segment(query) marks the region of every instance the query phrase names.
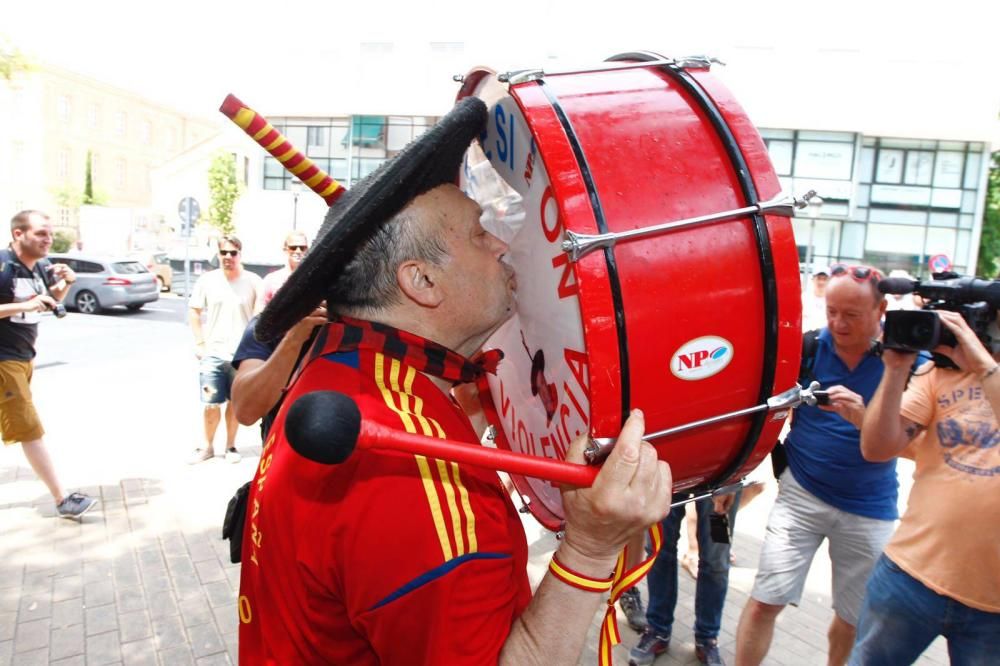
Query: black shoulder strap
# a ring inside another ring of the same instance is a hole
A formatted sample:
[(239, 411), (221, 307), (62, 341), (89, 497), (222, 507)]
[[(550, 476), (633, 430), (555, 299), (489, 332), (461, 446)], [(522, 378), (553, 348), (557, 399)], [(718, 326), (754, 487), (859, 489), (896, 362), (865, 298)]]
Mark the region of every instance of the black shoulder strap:
[(819, 328), (803, 333), (802, 346), (802, 352), (799, 373), (799, 384), (806, 388), (810, 382), (815, 380), (814, 368), (818, 345)]
[(0, 294), (5, 294), (10, 293), (13, 297), (13, 286), (16, 270), (15, 262), (16, 258), (13, 253), (9, 248), (2, 248), (0, 251)]

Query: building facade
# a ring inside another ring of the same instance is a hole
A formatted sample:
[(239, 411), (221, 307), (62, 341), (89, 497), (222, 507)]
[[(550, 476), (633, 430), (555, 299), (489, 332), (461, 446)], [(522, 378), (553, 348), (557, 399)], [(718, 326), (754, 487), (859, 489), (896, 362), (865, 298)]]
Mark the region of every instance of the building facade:
[(126, 91), (52, 65), (34, 64), (26, 71), (15, 72), (11, 80), (0, 80), (0, 125), (6, 128), (0, 152), (0, 209), (8, 216), (28, 207), (49, 211), (55, 226), (75, 233), (78, 229), (78, 210), (83, 198), (88, 158), (95, 198), (105, 206), (133, 209), (137, 226), (155, 227), (160, 219), (152, 209), (151, 171), (193, 145), (217, 133), (219, 125), (193, 118)]
[(974, 273), (990, 158), (986, 142), (868, 136), (858, 132), (839, 132), (765, 128), (760, 130), (784, 190), (799, 195), (811, 189), (822, 196), (822, 204), (810, 206), (792, 221), (804, 273), (840, 261), (871, 264), (886, 271), (900, 268), (915, 276), (928, 276), (930, 258), (945, 256), (959, 273)]

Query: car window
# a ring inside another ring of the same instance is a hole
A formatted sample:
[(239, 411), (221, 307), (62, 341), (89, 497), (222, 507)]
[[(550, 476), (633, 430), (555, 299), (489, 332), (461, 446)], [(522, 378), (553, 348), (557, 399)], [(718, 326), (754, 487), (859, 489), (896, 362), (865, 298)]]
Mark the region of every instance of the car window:
[(169, 261), (165, 253), (160, 253), (158, 254), (154, 254), (152, 258), (155, 264), (168, 265)]
[(76, 259), (77, 267), (74, 272), (87, 274), (88, 273), (99, 273), (104, 272), (104, 267), (99, 263), (89, 261), (77, 260)]
[(123, 262), (116, 262), (111, 264), (112, 270), (117, 273), (126, 274), (149, 273), (148, 269), (141, 263), (137, 261), (127, 261)]
[(78, 272), (77, 261), (67, 257), (49, 256), (48, 258), (52, 264), (56, 264), (60, 263), (65, 265), (75, 272)]

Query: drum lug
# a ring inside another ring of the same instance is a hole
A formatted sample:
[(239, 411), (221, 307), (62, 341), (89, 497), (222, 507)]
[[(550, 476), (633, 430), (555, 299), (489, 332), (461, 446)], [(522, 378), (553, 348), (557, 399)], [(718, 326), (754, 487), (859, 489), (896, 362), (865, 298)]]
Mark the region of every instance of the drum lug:
[(811, 190), (800, 199), (793, 196), (780, 194), (770, 200), (749, 206), (660, 224), (627, 231), (601, 234), (580, 234), (567, 230), (566, 237), (561, 246), (562, 250), (570, 255), (571, 260), (575, 262), (584, 255), (598, 248), (611, 248), (619, 241), (661, 234), (678, 229), (703, 224), (734, 219), (750, 215), (767, 214), (791, 217), (796, 209), (804, 209), (811, 199), (817, 196), (815, 190)]
[(511, 85), (516, 85), (522, 83), (543, 79), (546, 73), (540, 69), (530, 69), (528, 70), (522, 70), (500, 73), (497, 77), (500, 82), (507, 83)]
[(727, 64), (715, 57), (704, 55), (694, 55), (681, 57), (676, 59), (677, 66), (686, 69), (710, 69), (712, 64), (726, 65)]

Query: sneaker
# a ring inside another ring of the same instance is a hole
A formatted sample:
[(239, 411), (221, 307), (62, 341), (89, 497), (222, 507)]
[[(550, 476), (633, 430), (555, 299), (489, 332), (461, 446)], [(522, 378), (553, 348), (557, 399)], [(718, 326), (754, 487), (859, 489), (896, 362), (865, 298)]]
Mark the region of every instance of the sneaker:
[(241, 459), (241, 456), (235, 447), (226, 449), (225, 460), (230, 463), (239, 463)]
[(696, 641), (696, 656), (700, 663), (710, 666), (725, 666), (725, 663), (721, 656), (716, 640), (712, 639), (701, 643)]
[(639, 589), (636, 586), (625, 591), (619, 599), (619, 605), (627, 619), (628, 626), (637, 632), (643, 633), (647, 626), (644, 609)]
[(647, 666), (653, 663), (657, 656), (666, 651), (669, 647), (670, 637), (665, 637), (658, 635), (648, 627), (641, 637), (638, 645), (631, 650), (629, 654), (629, 662), (630, 666)]
[(60, 517), (69, 518), (80, 518), (97, 504), (98, 500), (82, 493), (74, 492), (66, 496), (62, 501), (58, 503), (56, 509)]
[(191, 465), (212, 459), (214, 457), (214, 453), (213, 449), (196, 448), (186, 462)]

